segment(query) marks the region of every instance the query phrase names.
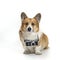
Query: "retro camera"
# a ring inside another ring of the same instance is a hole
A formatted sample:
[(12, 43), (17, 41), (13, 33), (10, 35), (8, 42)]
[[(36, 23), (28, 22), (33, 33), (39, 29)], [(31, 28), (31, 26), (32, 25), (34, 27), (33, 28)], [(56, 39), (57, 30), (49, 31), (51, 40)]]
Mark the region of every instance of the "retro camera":
[(34, 41), (28, 40), (24, 40), (24, 41), (27, 47), (28, 46), (33, 46), (38, 45), (38, 40), (32, 40)]

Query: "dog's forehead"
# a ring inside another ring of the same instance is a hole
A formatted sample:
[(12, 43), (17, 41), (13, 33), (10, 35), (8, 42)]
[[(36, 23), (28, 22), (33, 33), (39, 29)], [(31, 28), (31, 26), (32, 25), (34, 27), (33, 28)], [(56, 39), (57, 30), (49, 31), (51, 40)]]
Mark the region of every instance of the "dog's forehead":
[(38, 22), (36, 19), (32, 18), (24, 18), (26, 19), (22, 21), (25, 22), (36, 22), (34, 23)]

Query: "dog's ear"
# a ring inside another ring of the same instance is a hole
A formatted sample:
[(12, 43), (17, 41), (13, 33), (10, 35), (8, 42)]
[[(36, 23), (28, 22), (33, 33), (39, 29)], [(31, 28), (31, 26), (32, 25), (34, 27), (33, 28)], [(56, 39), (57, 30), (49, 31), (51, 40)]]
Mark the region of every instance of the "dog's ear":
[(21, 14), (21, 18), (23, 21), (26, 17), (27, 19), (27, 16), (23, 11)]
[(35, 15), (37, 16), (33, 17), (37, 20), (39, 21), (37, 22), (40, 22), (41, 16), (41, 14), (39, 13)]

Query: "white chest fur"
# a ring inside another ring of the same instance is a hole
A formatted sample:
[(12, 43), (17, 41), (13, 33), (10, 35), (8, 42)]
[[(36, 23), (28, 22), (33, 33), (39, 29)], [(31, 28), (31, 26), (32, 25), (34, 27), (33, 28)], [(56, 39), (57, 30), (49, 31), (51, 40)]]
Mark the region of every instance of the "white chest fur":
[(23, 32), (24, 39), (33, 40), (34, 40), (41, 37), (42, 33), (43, 32)]

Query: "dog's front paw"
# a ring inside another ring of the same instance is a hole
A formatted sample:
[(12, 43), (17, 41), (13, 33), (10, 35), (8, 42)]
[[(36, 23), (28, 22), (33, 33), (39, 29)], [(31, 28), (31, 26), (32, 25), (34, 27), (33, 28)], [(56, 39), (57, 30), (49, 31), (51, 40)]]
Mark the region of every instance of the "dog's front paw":
[(37, 55), (41, 55), (43, 53), (40, 51), (35, 51), (36, 56)]
[(32, 52), (28, 51), (24, 51), (24, 54), (30, 54)]

